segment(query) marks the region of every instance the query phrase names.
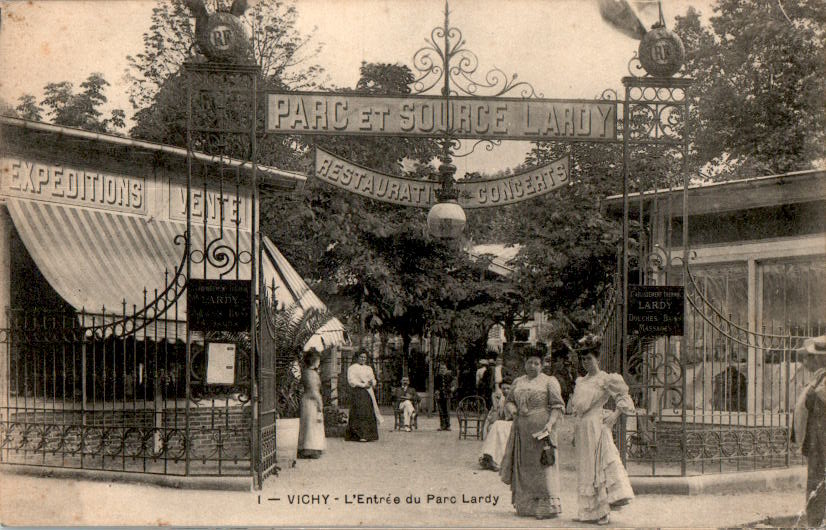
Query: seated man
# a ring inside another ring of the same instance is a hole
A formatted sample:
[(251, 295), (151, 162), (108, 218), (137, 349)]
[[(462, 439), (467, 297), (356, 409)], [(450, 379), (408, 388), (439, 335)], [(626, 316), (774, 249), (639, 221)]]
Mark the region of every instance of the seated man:
[(409, 386), (409, 378), (403, 377), (401, 380), (401, 387), (394, 390), (393, 393), (394, 402), (398, 403), (397, 408), (402, 414), (402, 427), (406, 432), (410, 432), (411, 419), (417, 412), (420, 400), (420, 398), (416, 390)]
[(482, 468), (497, 471), (502, 460), (510, 433), (513, 419), (505, 404), (512, 381), (507, 377), (502, 380), (502, 393), (494, 398), (494, 406), (487, 419), (487, 433), (482, 448), (482, 454), (478, 460)]

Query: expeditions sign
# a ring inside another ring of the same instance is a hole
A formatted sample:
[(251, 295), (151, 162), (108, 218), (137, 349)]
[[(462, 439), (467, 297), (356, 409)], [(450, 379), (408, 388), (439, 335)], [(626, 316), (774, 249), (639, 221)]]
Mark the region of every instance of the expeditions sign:
[[(440, 183), (428, 180), (417, 180), (390, 176), (359, 166), (316, 147), (315, 173), (316, 177), (330, 184), (369, 198), (401, 205), (428, 208), (437, 203), (435, 192), (440, 187)], [(570, 164), (568, 156), (524, 173), (496, 179), (464, 182), (459, 180), (454, 184), (459, 193), (458, 203), (464, 208), (479, 208), (506, 205), (542, 195), (569, 182), (570, 174)]]
[(435, 96), (391, 97), (303, 92), (305, 93), (268, 93), (266, 131), (270, 133), (346, 135), (384, 135), (414, 137), (431, 137), (447, 133), (456, 138), (501, 139), (532, 141), (564, 140), (569, 141), (616, 141), (617, 102), (613, 101), (565, 100), (466, 97), (452, 97), (448, 100)]

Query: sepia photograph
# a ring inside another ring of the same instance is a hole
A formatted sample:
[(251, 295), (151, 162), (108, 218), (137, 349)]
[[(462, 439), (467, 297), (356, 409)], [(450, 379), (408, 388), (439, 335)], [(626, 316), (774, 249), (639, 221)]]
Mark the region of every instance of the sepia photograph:
[(826, 2), (817, 0), (0, 0), (0, 526), (11, 527), (719, 528), (826, 527)]

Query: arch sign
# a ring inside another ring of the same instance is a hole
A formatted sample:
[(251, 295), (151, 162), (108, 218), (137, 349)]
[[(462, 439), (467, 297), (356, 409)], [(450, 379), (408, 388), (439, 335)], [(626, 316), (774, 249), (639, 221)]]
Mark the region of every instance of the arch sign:
[[(267, 93), (266, 131), (270, 133), (319, 135), (433, 137), (447, 134), (451, 137), (490, 140), (615, 142), (617, 138), (617, 101), (605, 101), (461, 97), (408, 96), (404, 97), (371, 96), (335, 93), (292, 92), (288, 93)], [(340, 158), (316, 147), (315, 176), (327, 183), (372, 199), (401, 205), (428, 208), (436, 204), (440, 182), (401, 178), (379, 173)], [(500, 206), (539, 196), (570, 182), (570, 162), (567, 156), (527, 172), (498, 179), (454, 183), (459, 193), (458, 202), (464, 209)]]
[(450, 137), (493, 140), (550, 141), (554, 140), (577, 141), (616, 141), (617, 101), (562, 100), (507, 98), (452, 97), (448, 100), (441, 97), (425, 96), (392, 97), (304, 92), (268, 93), (266, 131), (273, 133), (324, 135), (352, 135), (427, 137), (449, 133)]
[[(335, 186), (372, 199), (407, 206), (429, 208), (437, 203), (436, 191), (441, 183), (429, 180), (420, 180), (390, 176), (363, 167), (338, 157), (320, 148), (316, 148), (315, 159), (315, 176), (321, 180)], [(459, 181), (454, 184), (459, 193), (457, 203), (465, 209), (502, 206), (543, 195), (568, 183), (570, 176), (570, 162), (567, 156), (535, 169), (515, 175), (490, 180), (468, 181)]]

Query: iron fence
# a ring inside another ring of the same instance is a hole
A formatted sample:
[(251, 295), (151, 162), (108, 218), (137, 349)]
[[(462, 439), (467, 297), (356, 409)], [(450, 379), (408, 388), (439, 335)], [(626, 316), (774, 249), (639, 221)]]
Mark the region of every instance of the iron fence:
[[(7, 464), (176, 475), (250, 475), (249, 352), (239, 347), (235, 385), (216, 387), (206, 384), (203, 339), (195, 341), (193, 349), (195, 362), (187, 366), (182, 322), (164, 320), (118, 325), (132, 320), (138, 311), (89, 315), (85, 312), (9, 309), (9, 328), (0, 331), (0, 346), (9, 368), (9, 380), (0, 413), (0, 462)], [(176, 301), (168, 306), (174, 313)]]

